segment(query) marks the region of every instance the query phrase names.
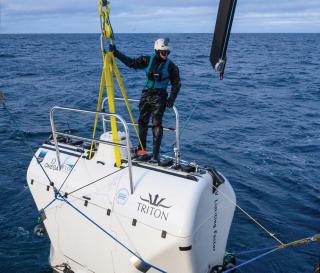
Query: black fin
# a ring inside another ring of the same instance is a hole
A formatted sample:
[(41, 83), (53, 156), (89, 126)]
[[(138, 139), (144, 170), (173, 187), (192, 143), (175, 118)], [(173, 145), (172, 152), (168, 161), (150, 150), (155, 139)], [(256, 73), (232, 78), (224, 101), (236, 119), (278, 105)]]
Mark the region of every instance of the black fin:
[(235, 11), (237, 2), (237, 0), (220, 0), (219, 9), (217, 17), (214, 35), (212, 44), (210, 57), (210, 61), (214, 69), (223, 77), (226, 61), (226, 54), (233, 21)]

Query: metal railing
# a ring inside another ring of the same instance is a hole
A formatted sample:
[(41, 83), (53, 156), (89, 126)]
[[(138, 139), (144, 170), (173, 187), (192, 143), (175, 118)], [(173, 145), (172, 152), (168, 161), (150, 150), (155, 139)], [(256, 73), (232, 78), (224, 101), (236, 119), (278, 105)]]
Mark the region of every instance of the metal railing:
[[(108, 145), (126, 148), (128, 156), (128, 164), (130, 184), (131, 194), (134, 194), (134, 189), (132, 173), (132, 165), (130, 145), (130, 139), (128, 126), (124, 119), (120, 115), (108, 113), (99, 112), (70, 108), (56, 106), (51, 109), (50, 114), (50, 120), (53, 138), (55, 144), (57, 161), (59, 170), (61, 170), (61, 164), (59, 148), (58, 143), (58, 135), (68, 137), (75, 139), (80, 140), (97, 143), (102, 143)], [(89, 138), (81, 137), (75, 135), (59, 132), (56, 130), (54, 118), (54, 113), (59, 110), (62, 111), (82, 113), (102, 116), (103, 120), (105, 120), (105, 117), (115, 117), (118, 122), (122, 124), (125, 131), (126, 137), (126, 145), (107, 141)]]
[[(174, 107), (172, 108), (175, 114), (176, 122), (176, 127), (174, 128), (163, 128), (165, 132), (166, 131), (174, 131), (176, 135), (175, 148), (174, 146), (175, 162), (176, 166), (180, 166), (180, 157), (181, 159), (180, 152), (180, 131), (179, 118), (179, 114), (177, 109), (176, 106), (172, 106)], [(104, 134), (106, 131), (106, 121), (110, 121), (111, 120), (105, 119), (105, 116), (102, 117), (102, 122)], [(105, 105), (108, 101), (108, 100), (107, 96), (102, 102), (101, 107), (101, 109), (105, 109)], [(139, 100), (135, 99), (128, 99), (129, 102), (139, 103)], [(138, 124), (128, 123), (128, 122), (125, 124), (132, 126), (138, 126)], [(115, 98), (116, 101), (126, 101), (122, 98)]]

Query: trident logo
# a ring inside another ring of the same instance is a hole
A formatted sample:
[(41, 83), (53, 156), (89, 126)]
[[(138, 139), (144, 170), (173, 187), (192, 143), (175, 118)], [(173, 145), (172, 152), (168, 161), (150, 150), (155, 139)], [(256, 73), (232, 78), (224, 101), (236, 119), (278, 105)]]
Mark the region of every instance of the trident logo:
[(159, 199), (159, 195), (157, 194), (156, 194), (153, 199), (152, 196), (149, 192), (149, 199), (143, 198), (140, 196), (140, 199), (143, 201), (148, 203), (153, 206), (167, 208), (167, 209), (172, 207), (170, 206), (166, 206), (162, 204), (166, 198), (163, 198)]

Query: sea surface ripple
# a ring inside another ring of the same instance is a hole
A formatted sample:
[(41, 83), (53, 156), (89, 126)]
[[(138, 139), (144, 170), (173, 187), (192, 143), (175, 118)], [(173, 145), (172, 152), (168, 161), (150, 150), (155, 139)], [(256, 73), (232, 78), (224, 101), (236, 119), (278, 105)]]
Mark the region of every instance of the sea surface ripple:
[[(213, 72), (208, 59), (212, 36), (208, 34), (169, 34), (172, 45), (171, 59), (179, 66), (182, 79), (182, 89), (176, 103), (181, 115), (182, 139), (182, 155), (184, 159), (195, 160), (201, 164), (215, 166), (228, 178), (234, 187), (239, 205), (246, 210), (283, 241), (287, 242), (320, 233), (320, 163), (320, 77), (319, 70), (320, 48), (320, 34), (234, 34), (231, 38), (225, 80), (221, 82)], [(49, 240), (35, 237), (32, 230), (37, 223), (37, 210), (26, 184), (26, 172), (32, 156), (29, 147), (22, 142), (21, 129), (34, 150), (45, 141), (50, 133), (49, 109), (55, 105), (95, 110), (101, 69), (99, 36), (94, 34), (73, 34), (69, 35), (0, 35), (0, 90), (6, 93), (7, 105), (16, 119), (18, 126), (9, 119), (9, 115), (0, 106), (0, 273), (32, 273), (48, 272)], [(311, 273), (320, 254), (320, 244), (315, 244), (285, 250), (267, 257), (243, 268), (238, 272), (255, 273)], [(239, 251), (272, 246), (277, 243), (237, 209), (232, 227), (228, 245), (228, 251)], [(131, 56), (152, 53), (153, 41), (163, 35), (155, 34), (117, 34), (117, 48)], [(144, 72), (131, 70), (120, 64), (130, 98), (139, 98), (145, 77)], [(61, 117), (61, 126), (68, 126), (76, 132), (89, 135), (93, 122), (72, 117), (68, 123)], [(164, 152), (169, 151), (174, 138), (166, 134), (163, 148)], [(167, 111), (165, 124), (170, 124), (172, 114)], [(194, 113), (187, 124), (186, 121), (194, 108)], [(241, 257), (240, 262), (250, 257)]]

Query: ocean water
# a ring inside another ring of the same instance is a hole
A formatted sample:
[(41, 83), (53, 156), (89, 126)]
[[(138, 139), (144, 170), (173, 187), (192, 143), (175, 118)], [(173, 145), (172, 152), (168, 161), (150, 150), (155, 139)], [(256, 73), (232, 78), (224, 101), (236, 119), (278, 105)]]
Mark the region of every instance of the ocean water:
[[(287, 242), (320, 233), (320, 83), (319, 63), (320, 57), (320, 34), (235, 34), (231, 36), (225, 80), (221, 82), (211, 68), (208, 57), (212, 37), (208, 34), (169, 34), (173, 49), (170, 57), (179, 66), (182, 80), (182, 88), (176, 104), (180, 112), (183, 131), (181, 142), (183, 158), (214, 166), (230, 180), (236, 192), (238, 204), (247, 211), (283, 241)], [(11, 111), (18, 125), (11, 121), (7, 112), (0, 106), (0, 273), (48, 273), (49, 238), (38, 238), (32, 232), (37, 222), (37, 210), (26, 184), (26, 171), (32, 155), (29, 147), (22, 142), (21, 129), (25, 134), (28, 142), (34, 150), (45, 141), (50, 133), (49, 109), (55, 105), (95, 110), (101, 69), (101, 60), (98, 35), (79, 34), (75, 35), (0, 35), (0, 91), (6, 92), (7, 106)], [(313, 244), (283, 250), (242, 268), (239, 272), (254, 273), (311, 273), (320, 255), (320, 244)], [(228, 250), (237, 252), (273, 246), (277, 243), (237, 209), (229, 238)], [(117, 48), (131, 56), (152, 53), (153, 42), (160, 34), (117, 34)], [(144, 72), (132, 70), (120, 65), (130, 98), (138, 98), (144, 83)], [(84, 134), (90, 134), (93, 121), (74, 117), (61, 117), (60, 127)], [(164, 135), (163, 152), (169, 152), (174, 136)], [(165, 118), (165, 124), (170, 125), (171, 115), (168, 111)], [(239, 257), (239, 262), (249, 259), (252, 255)]]

